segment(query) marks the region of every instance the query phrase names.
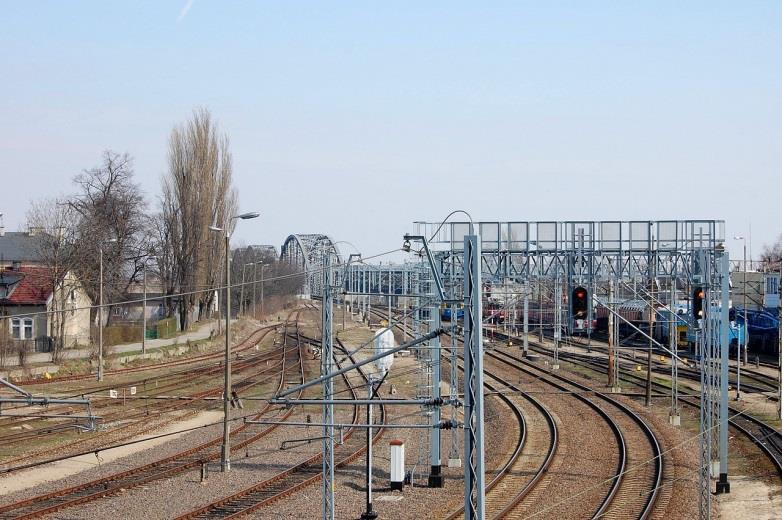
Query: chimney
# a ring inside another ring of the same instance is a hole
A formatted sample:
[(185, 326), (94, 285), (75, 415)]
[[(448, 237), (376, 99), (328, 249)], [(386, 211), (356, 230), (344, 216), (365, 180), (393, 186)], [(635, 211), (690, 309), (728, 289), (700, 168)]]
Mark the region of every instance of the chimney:
[(0, 213), (0, 237), (4, 237), (5, 233), (5, 230), (3, 220), (3, 213)]

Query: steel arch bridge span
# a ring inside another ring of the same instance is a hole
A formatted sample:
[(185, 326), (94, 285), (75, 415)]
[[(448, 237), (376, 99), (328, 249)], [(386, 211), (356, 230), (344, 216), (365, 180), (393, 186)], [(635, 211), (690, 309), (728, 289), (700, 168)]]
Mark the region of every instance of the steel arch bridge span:
[(288, 236), (281, 248), (280, 260), (305, 273), (305, 280), (300, 292), (305, 296), (318, 295), (322, 293), (324, 258), (325, 254), (331, 255), (332, 266), (342, 264), (342, 259), (338, 248), (332, 238), (325, 234), (293, 234)]

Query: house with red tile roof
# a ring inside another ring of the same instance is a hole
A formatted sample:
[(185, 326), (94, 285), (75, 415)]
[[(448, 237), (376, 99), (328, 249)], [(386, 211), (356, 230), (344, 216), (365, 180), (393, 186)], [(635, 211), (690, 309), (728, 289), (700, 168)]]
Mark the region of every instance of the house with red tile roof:
[(48, 267), (24, 265), (15, 263), (0, 269), (0, 317), (2, 321), (0, 332), (4, 338), (16, 342), (25, 341), (30, 343), (30, 350), (49, 352), (55, 339), (61, 339), (64, 348), (89, 343), (91, 301), (72, 273), (67, 273), (62, 280), (54, 280)]

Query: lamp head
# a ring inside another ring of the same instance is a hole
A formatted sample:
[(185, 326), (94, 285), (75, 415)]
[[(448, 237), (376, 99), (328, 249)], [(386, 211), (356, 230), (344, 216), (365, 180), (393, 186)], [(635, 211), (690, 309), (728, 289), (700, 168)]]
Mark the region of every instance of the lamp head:
[(253, 219), (258, 217), (261, 215), (257, 212), (247, 212), (249, 213), (245, 213), (238, 215), (237, 215), (232, 218), (245, 220), (248, 219)]

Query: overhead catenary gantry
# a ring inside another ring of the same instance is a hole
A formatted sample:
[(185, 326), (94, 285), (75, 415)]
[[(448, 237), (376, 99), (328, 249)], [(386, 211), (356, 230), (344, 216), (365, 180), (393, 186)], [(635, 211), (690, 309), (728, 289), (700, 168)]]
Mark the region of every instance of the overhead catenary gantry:
[[(728, 266), (729, 260), (724, 245), (724, 220), (650, 220), (646, 221), (486, 222), (415, 222), (414, 235), (427, 238), (438, 269), (450, 276), (447, 283), (458, 288), (470, 271), (464, 264), (466, 237), (478, 231), (481, 276), (488, 289), (495, 283), (503, 291), (509, 282), (523, 288), (517, 298), (527, 298), (530, 284), (537, 293), (538, 316), (542, 316), (543, 293), (555, 309), (553, 319), (555, 350), (560, 334), (574, 332), (575, 311), (583, 312), (581, 298), (591, 302), (587, 309), (587, 323), (592, 324), (591, 307), (602, 308), (615, 321), (622, 321), (639, 335), (649, 340), (649, 367), (653, 347), (670, 352), (674, 368), (677, 355), (673, 340), (666, 346), (652, 338), (652, 324), (661, 317), (670, 321), (668, 330), (684, 318), (674, 315), (674, 307), (682, 300), (687, 300), (690, 287), (703, 288), (705, 316), (686, 320), (696, 336), (696, 354), (701, 370), (701, 518), (709, 518), (711, 511), (711, 477), (718, 477), (717, 492), (729, 492), (727, 465)], [(623, 318), (617, 311), (617, 291), (641, 301), (650, 328), (643, 330)], [(568, 298), (566, 327), (561, 320), (563, 294)], [(669, 310), (667, 316), (659, 312), (666, 306)], [(544, 323), (540, 317), (541, 338)], [(677, 413), (675, 400), (671, 412)], [(502, 303), (514, 302), (506, 297)], [(609, 338), (609, 360), (612, 342)]]

